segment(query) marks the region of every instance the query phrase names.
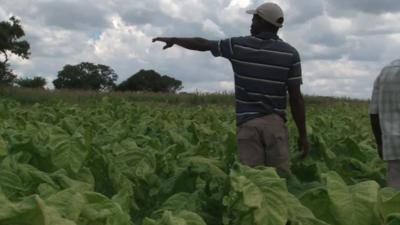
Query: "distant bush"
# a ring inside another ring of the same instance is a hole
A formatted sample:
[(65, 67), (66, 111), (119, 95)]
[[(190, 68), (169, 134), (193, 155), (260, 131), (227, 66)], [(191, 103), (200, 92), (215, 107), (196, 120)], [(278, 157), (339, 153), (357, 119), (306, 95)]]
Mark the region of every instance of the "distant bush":
[(47, 82), (46, 82), (45, 78), (37, 76), (33, 77), (35, 78), (25, 78), (17, 79), (16, 84), (17, 82), (18, 86), (26, 88), (39, 88), (43, 89)]
[(97, 65), (92, 63), (87, 62), (83, 62), (77, 65), (65, 65), (62, 70), (58, 72), (57, 79), (53, 81), (54, 87), (57, 89), (67, 89), (92, 90), (99, 91), (110, 90), (115, 87), (115, 81), (117, 80), (118, 76), (113, 69), (108, 66), (100, 64)]
[(135, 91), (158, 92), (163, 92), (174, 93), (179, 90), (183, 89), (182, 81), (176, 79), (165, 75), (161, 76), (160, 74), (153, 70), (141, 70), (130, 77), (117, 86), (116, 90), (121, 91)]

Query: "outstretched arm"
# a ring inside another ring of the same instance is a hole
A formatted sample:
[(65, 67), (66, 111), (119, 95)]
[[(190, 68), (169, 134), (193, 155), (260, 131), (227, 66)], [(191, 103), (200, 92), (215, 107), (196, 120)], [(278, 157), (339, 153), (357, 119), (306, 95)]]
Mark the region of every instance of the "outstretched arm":
[(177, 45), (190, 50), (202, 51), (206, 51), (211, 50), (212, 47), (209, 40), (201, 38), (186, 38), (166, 37), (158, 37), (151, 40), (154, 42), (158, 41), (163, 42), (166, 44), (163, 48), (164, 50), (169, 48), (173, 46), (173, 45)]
[(303, 96), (302, 96), (301, 92), (300, 85), (294, 85), (288, 87), (289, 96), (289, 100), (291, 109), (291, 112), (299, 133), (299, 137), (298, 141), (299, 149), (302, 153), (301, 157), (304, 158), (308, 155), (309, 149), (309, 145), (307, 136), (306, 125), (306, 116)]

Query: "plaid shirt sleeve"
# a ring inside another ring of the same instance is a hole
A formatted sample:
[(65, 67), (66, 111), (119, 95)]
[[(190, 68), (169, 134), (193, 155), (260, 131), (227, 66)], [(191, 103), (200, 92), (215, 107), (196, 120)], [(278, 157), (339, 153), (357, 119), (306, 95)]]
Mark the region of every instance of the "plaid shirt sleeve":
[(372, 95), (369, 109), (369, 113), (372, 114), (379, 114), (379, 75), (378, 77), (374, 83)]

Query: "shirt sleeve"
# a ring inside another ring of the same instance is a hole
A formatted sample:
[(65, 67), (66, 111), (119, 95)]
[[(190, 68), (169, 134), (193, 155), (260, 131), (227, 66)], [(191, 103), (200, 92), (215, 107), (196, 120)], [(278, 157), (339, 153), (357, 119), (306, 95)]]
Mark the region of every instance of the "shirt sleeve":
[(303, 83), (302, 80), (302, 72), (301, 61), (299, 53), (296, 50), (293, 56), (292, 64), (289, 71), (287, 85), (290, 86), (300, 85)]
[(379, 114), (379, 76), (375, 81), (374, 83), (372, 95), (369, 109), (369, 113), (372, 114)]
[(217, 41), (210, 41), (211, 48), (211, 52), (213, 56), (218, 57), (223, 57), (229, 59), (231, 59), (232, 58), (234, 54), (232, 40), (234, 38), (230, 38), (226, 39)]

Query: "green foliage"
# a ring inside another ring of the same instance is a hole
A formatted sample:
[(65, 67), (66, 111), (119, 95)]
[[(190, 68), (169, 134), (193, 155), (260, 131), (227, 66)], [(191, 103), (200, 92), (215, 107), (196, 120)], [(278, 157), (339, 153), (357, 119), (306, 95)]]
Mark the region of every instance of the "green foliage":
[(10, 66), (10, 64), (5, 62), (0, 62), (0, 86), (8, 86), (12, 85), (15, 80), (17, 76), (11, 69)]
[(231, 107), (234, 103), (234, 98), (233, 94), (225, 93), (181, 93), (177, 94), (169, 93), (134, 92), (103, 92), (83, 90), (54, 90), (32, 89), (9, 87), (4, 87), (0, 86), (0, 95), (4, 98), (15, 100), (23, 104), (27, 104), (29, 105), (37, 103), (45, 104), (56, 103), (61, 101), (80, 105), (99, 101), (104, 97), (117, 100), (123, 100), (137, 103), (141, 102), (148, 103), (161, 103), (177, 105), (184, 104), (188, 106), (222, 105), (224, 106)]
[(9, 58), (9, 54), (13, 54), (18, 56), (24, 59), (28, 59), (30, 54), (29, 50), (31, 45), (25, 40), (20, 40), (25, 34), (19, 20), (14, 17), (10, 17), (9, 21), (4, 21), (0, 22), (0, 53), (2, 53), (4, 57), (4, 61), (0, 62), (0, 85), (11, 85), (16, 77), (16, 76), (12, 71), (8, 62)]
[(171, 77), (164, 75), (162, 76), (156, 72), (152, 70), (141, 70), (130, 77), (126, 80), (119, 84), (116, 89), (119, 91), (137, 91), (160, 92), (167, 92), (174, 93), (179, 90), (183, 89), (182, 82)]
[[(378, 159), (369, 129), (366, 105), (340, 104), (330, 108), (309, 107), (309, 126), (312, 151), (310, 157), (305, 161), (298, 160), (294, 136), (291, 141), (293, 175), (286, 178), (279, 177), (273, 168), (251, 168), (238, 164), (236, 157), (236, 147), (234, 109), (230, 108), (210, 106), (187, 107), (183, 105), (139, 104), (112, 98), (105, 97), (100, 100), (82, 105), (61, 103), (21, 105), (15, 101), (0, 99), (0, 225), (48, 225), (52, 224), (69, 225), (222, 225), (351, 225), (394, 225), (399, 223), (400, 205), (400, 192), (390, 188), (384, 188), (385, 165)], [(292, 132), (296, 128), (290, 119), (289, 127)]]
[(308, 225), (329, 225), (322, 220), (317, 219), (311, 211), (300, 203), (298, 199), (287, 191), (286, 183), (284, 179), (278, 176), (274, 169), (270, 168), (263, 168), (255, 169), (236, 165), (231, 173), (231, 191), (224, 199), (224, 205), (226, 205), (228, 214), (225, 217), (224, 224), (241, 225), (249, 224), (270, 225), (283, 225), (287, 224)]
[[(333, 172), (330, 172), (322, 176), (326, 179), (324, 190), (327, 194), (321, 195), (327, 199), (319, 199), (320, 201), (324, 201), (327, 203), (329, 211), (324, 213), (329, 213), (329, 216), (326, 215), (324, 219), (331, 224), (345, 225), (348, 224), (369, 224), (373, 225), (378, 223), (378, 215), (374, 208), (377, 202), (377, 197), (379, 186), (375, 181), (366, 181), (349, 186), (344, 182), (340, 176)], [(315, 212), (319, 211), (318, 205), (310, 206), (310, 208)], [(306, 195), (310, 194), (306, 192), (302, 198), (312, 201), (311, 197)], [(312, 195), (314, 190), (310, 193)]]
[(62, 70), (58, 72), (57, 79), (54, 80), (53, 83), (56, 89), (72, 89), (93, 90), (97, 91), (102, 90), (109, 90), (113, 89), (115, 85), (115, 81), (117, 80), (118, 76), (113, 69), (105, 65), (99, 64), (98, 65), (91, 63), (87, 62), (83, 62), (77, 65), (65, 65)]
[(45, 78), (40, 77), (36, 76), (32, 78), (25, 78), (17, 79), (16, 83), (21, 87), (26, 88), (39, 88), (43, 89), (47, 82), (46, 82)]

